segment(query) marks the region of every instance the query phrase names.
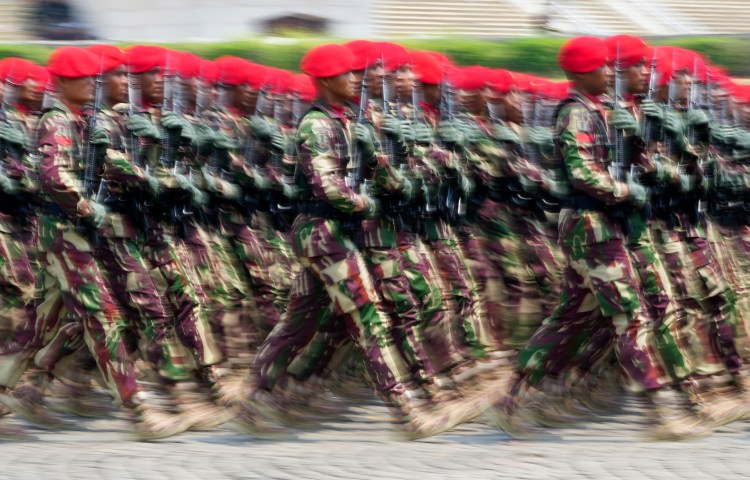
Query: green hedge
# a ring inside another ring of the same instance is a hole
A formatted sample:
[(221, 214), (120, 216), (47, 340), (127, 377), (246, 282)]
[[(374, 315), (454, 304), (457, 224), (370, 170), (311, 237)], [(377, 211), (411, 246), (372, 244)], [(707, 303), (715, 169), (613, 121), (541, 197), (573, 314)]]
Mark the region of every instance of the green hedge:
[[(555, 77), (562, 76), (556, 62), (557, 52), (564, 39), (560, 37), (539, 37), (508, 40), (486, 40), (448, 37), (436, 39), (408, 39), (400, 42), (410, 48), (435, 50), (449, 55), (459, 64), (478, 64)], [(300, 57), (315, 44), (341, 40), (315, 38), (293, 34), (286, 37), (250, 38), (218, 43), (174, 43), (167, 46), (190, 51), (207, 58), (214, 58), (224, 55), (236, 55), (264, 64), (292, 70), (297, 70)], [(750, 63), (746, 59), (749, 37), (732, 37), (717, 36), (711, 37), (652, 38), (652, 43), (674, 45), (692, 49), (707, 55), (712, 62), (727, 67), (734, 76), (750, 76)], [(19, 56), (43, 63), (53, 47), (35, 44), (0, 44), (0, 56)]]

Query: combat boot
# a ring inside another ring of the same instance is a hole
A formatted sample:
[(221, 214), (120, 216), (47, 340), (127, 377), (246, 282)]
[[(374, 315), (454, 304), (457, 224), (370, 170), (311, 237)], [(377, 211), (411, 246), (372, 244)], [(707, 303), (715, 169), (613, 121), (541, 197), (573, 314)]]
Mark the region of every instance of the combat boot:
[(50, 385), (49, 394), (45, 399), (45, 404), (52, 410), (59, 413), (73, 415), (86, 418), (101, 418), (109, 416), (113, 413), (112, 400), (110, 396), (103, 392), (98, 392), (92, 389), (91, 385), (86, 386), (56, 379)]
[(543, 433), (541, 429), (524, 415), (523, 408), (528, 398), (529, 387), (524, 381), (516, 377), (511, 385), (509, 392), (503, 395), (485, 410), (484, 415), (490, 424), (502, 430), (508, 435), (515, 438), (524, 439), (532, 439), (540, 437)]
[(4, 423), (0, 423), (0, 441), (26, 441), (35, 440), (36, 438), (24, 430), (23, 429), (11, 426)]
[(41, 390), (32, 384), (27, 383), (13, 390), (3, 390), (0, 394), (0, 402), (12, 412), (22, 418), (32, 423), (40, 428), (48, 430), (56, 430), (65, 428), (70, 426), (70, 424), (50, 414), (44, 403), (44, 398)]
[(178, 415), (173, 401), (169, 393), (169, 388), (163, 385), (144, 382), (140, 385), (140, 389), (134, 396), (136, 404), (127, 409), (134, 423), (134, 431), (137, 441), (151, 441), (170, 437), (184, 432), (189, 428), (190, 424), (186, 422)]
[(209, 430), (225, 423), (231, 419), (233, 415), (230, 411), (225, 408), (214, 403), (211, 399), (211, 392), (203, 389), (197, 382), (178, 382), (173, 388), (174, 393), (177, 403), (180, 418), (188, 425), (187, 429), (194, 431)]
[(249, 435), (262, 440), (288, 440), (297, 438), (292, 431), (272, 421), (264, 415), (258, 407), (259, 400), (253, 396), (238, 403), (236, 407), (236, 415), (228, 424), (241, 433)]
[(654, 423), (649, 435), (656, 440), (681, 440), (702, 438), (713, 432), (711, 425), (706, 423), (703, 418), (691, 409), (686, 396), (669, 388), (663, 388), (657, 391), (647, 394), (649, 416)]

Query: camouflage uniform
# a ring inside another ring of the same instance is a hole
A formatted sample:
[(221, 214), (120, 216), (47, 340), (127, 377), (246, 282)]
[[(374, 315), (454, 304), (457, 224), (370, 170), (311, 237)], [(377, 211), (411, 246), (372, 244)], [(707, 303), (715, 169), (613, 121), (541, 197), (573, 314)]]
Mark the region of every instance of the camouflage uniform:
[(347, 129), (353, 124), (350, 110), (336, 111), (325, 105), (317, 105), (301, 119), (297, 135), (299, 159), (304, 177), (301, 183), (300, 199), (304, 200), (304, 211), (295, 220), (292, 231), (292, 249), (303, 265), (303, 270), (295, 276), (288, 309), (281, 323), (276, 326), (259, 351), (255, 365), (261, 388), (272, 389), (275, 379), (264, 377), (263, 372), (279, 361), (289, 363), (296, 353), (310, 342), (319, 326), (316, 321), (332, 301), (334, 316), (340, 316), (346, 329), (362, 351), (370, 378), (380, 393), (387, 396), (402, 381), (404, 368), (403, 361), (390, 336), (391, 324), (389, 317), (384, 311), (363, 257), (344, 229), (342, 219), (353, 212), (358, 195), (345, 184), (345, 171), (349, 156), (350, 135)]
[(648, 327), (652, 321), (645, 310), (639, 281), (628, 252), (622, 227), (607, 212), (609, 208), (631, 208), (623, 195), (624, 185), (612, 179), (607, 169), (608, 159), (606, 120), (601, 106), (576, 92), (559, 111), (556, 122), (556, 154), (563, 159), (565, 173), (572, 193), (560, 217), (560, 242), (568, 260), (563, 276), (561, 301), (555, 311), (542, 325), (519, 355), (517, 366), (531, 384), (548, 375), (554, 376), (569, 365), (572, 353), (580, 342), (601, 328), (613, 328), (615, 335), (615, 350), (621, 367), (640, 390), (655, 391), (662, 387)]
[[(162, 147), (151, 139), (144, 137), (140, 139), (141, 153), (144, 157), (146, 165), (159, 182), (160, 192), (146, 216), (146, 225), (142, 241), (141, 250), (150, 268), (150, 274), (160, 294), (168, 303), (174, 311), (176, 333), (179, 340), (190, 350), (197, 366), (204, 367), (217, 364), (222, 358), (220, 349), (212, 328), (203, 290), (195, 280), (198, 274), (190, 265), (186, 244), (180, 240), (175, 222), (171, 212), (185, 204), (187, 193), (179, 189), (173, 176), (174, 158), (168, 159), (166, 163), (160, 163)], [(147, 117), (160, 128), (159, 121), (161, 113), (159, 109), (152, 107), (139, 114)]]
[(118, 403), (131, 404), (136, 388), (135, 374), (124, 339), (127, 334), (127, 325), (119, 310), (110, 288), (95, 260), (92, 240), (76, 229), (76, 222), (86, 222), (89, 208), (81, 190), (83, 171), (82, 159), (84, 122), (80, 116), (58, 102), (41, 118), (39, 130), (39, 149), (42, 159), (39, 169), (39, 176), (43, 197), (37, 236), (37, 247), (41, 253), (39, 259), (42, 268), (37, 283), (39, 301), (36, 307), (36, 317), (23, 327), (23, 333), (15, 351), (5, 353), (0, 359), (0, 385), (12, 387), (23, 372), (30, 357), (56, 333), (65, 311), (82, 320), (85, 342), (96, 360), (103, 378)]

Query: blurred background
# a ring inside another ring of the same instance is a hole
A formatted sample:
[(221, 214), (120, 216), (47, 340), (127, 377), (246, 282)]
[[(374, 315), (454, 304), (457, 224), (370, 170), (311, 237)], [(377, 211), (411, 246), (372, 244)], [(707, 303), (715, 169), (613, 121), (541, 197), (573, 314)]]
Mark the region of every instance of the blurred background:
[(543, 32), (577, 34), (584, 33), (604, 35), (627, 33), (649, 36), (680, 35), (710, 35), (750, 33), (750, 2), (739, 0), (357, 0), (87, 0), (1, 0), (2, 40), (76, 40), (93, 38), (124, 41), (145, 41), (225, 40), (249, 34), (265, 34), (288, 30), (304, 30), (340, 37), (431, 36), (457, 35), (485, 38), (505, 38), (538, 35)]
[[(750, 1), (735, 0), (297, 0), (0, 0), (0, 55), (17, 55), (44, 62), (48, 42), (63, 41), (157, 42), (171, 44), (210, 58), (226, 54), (238, 55), (273, 66), (295, 69), (302, 53), (313, 44), (332, 39), (371, 38), (390, 38), (415, 48), (428, 48), (452, 55), (458, 63), (498, 66), (541, 74), (559, 73), (555, 64), (555, 54), (564, 37), (575, 34), (605, 35), (628, 33), (649, 37), (652, 43), (666, 43), (696, 50), (707, 55), (713, 62), (728, 67), (733, 75), (750, 76), (750, 62), (746, 60), (747, 41), (750, 37)], [(38, 49), (28, 48), (28, 42), (39, 44)], [(498, 42), (504, 42), (503, 48), (495, 48)]]

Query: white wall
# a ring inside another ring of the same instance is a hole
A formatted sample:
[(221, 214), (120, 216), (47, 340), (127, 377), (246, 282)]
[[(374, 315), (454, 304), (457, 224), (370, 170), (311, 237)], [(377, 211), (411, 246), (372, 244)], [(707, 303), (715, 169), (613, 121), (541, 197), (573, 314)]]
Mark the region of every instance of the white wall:
[(261, 31), (263, 20), (291, 13), (301, 13), (329, 19), (329, 27), (332, 35), (344, 37), (361, 37), (371, 34), (370, 20), (370, 0), (161, 0), (70, 0), (86, 22), (91, 25), (92, 33), (105, 40), (134, 41), (169, 41), (203, 39), (229, 39)]

